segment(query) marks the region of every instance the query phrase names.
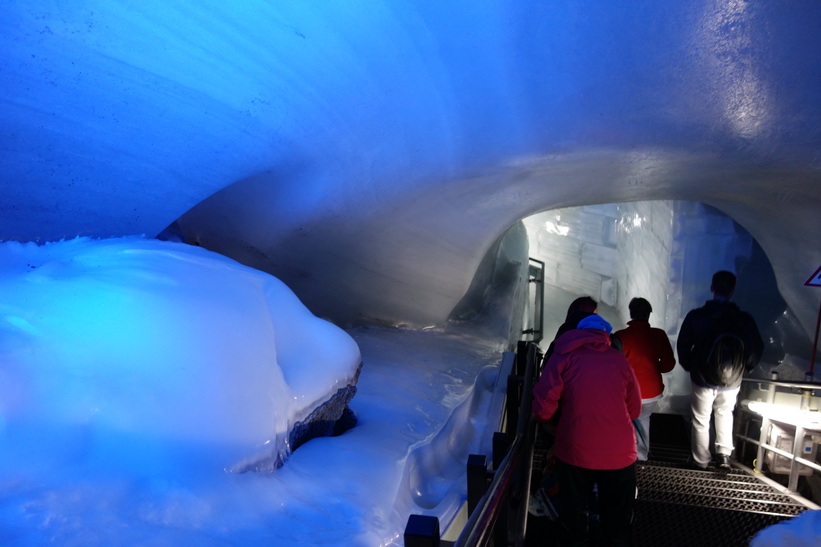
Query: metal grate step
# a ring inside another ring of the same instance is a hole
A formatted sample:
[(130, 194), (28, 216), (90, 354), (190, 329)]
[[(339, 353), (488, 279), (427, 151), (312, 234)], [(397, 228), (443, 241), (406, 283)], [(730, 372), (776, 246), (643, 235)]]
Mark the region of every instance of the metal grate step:
[(804, 511), (806, 507), (796, 502), (794, 498), (779, 491), (740, 470), (722, 471), (702, 471), (672, 468), (665, 466), (657, 466), (650, 463), (639, 465), (637, 470), (639, 494), (639, 499), (699, 506), (786, 516), (793, 516)]
[(771, 486), (762, 482), (755, 477), (736, 469), (730, 472), (710, 471), (704, 471), (670, 468), (664, 468), (650, 465), (640, 464), (637, 471), (639, 487), (644, 487), (664, 490), (687, 491), (694, 488), (702, 489), (707, 488), (715, 489), (725, 492), (731, 491), (738, 494), (746, 492), (757, 493), (776, 493), (794, 502), (793, 498), (777, 491)]
[[(746, 547), (751, 537), (764, 528), (799, 514), (807, 509), (800, 501), (753, 475), (740, 469), (722, 470), (710, 467), (706, 470), (687, 469), (686, 463), (690, 455), (688, 435), (680, 416), (652, 415), (657, 421), (652, 430), (650, 461), (637, 464), (637, 481), (638, 493), (633, 523), (634, 545), (638, 547), (669, 546), (673, 547), (696, 546)], [(556, 523), (543, 518), (528, 521), (528, 545), (554, 545), (557, 535)], [(538, 437), (534, 458), (534, 472), (543, 466), (552, 440), (547, 436)]]
[(685, 505), (642, 499), (637, 499), (633, 530), (635, 547), (694, 547), (746, 547), (749, 543), (750, 538), (763, 528), (777, 523), (789, 517), (692, 505)]
[(648, 461), (637, 465), (638, 493), (634, 527), (636, 545), (716, 545), (743, 546), (761, 529), (803, 512), (806, 508), (793, 498), (739, 469), (719, 470), (711, 467), (706, 470), (683, 469), (675, 462)]
[(770, 499), (765, 495), (760, 499), (724, 497), (717, 497), (713, 495), (694, 495), (678, 493), (659, 493), (658, 491), (640, 492), (640, 500), (670, 503), (681, 505), (713, 508), (756, 513), (784, 517), (789, 517), (803, 512), (806, 508), (790, 504), (786, 504), (782, 501)]

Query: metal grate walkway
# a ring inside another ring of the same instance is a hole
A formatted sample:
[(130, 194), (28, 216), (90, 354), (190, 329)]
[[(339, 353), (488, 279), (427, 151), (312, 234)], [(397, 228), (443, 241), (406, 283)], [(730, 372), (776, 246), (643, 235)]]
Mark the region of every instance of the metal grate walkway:
[[(787, 494), (743, 469), (721, 470), (711, 467), (706, 470), (688, 469), (686, 463), (689, 453), (689, 444), (685, 425), (679, 416), (653, 416), (650, 461), (640, 463), (637, 467), (638, 493), (633, 525), (634, 543), (635, 547), (680, 546), (719, 547), (747, 546), (750, 538), (762, 529), (807, 510), (798, 497)], [(537, 517), (528, 519), (527, 545), (555, 545), (558, 524), (545, 517)], [(548, 443), (537, 437), (534, 471), (544, 461)], [(595, 541), (595, 529), (591, 527), (591, 538)]]
[(670, 546), (746, 546), (750, 538), (761, 529), (801, 513), (807, 508), (794, 499), (741, 470), (720, 471), (712, 468), (705, 471), (678, 468), (673, 464), (651, 461), (638, 465), (638, 493), (634, 524), (634, 538), (637, 546), (665, 545)]

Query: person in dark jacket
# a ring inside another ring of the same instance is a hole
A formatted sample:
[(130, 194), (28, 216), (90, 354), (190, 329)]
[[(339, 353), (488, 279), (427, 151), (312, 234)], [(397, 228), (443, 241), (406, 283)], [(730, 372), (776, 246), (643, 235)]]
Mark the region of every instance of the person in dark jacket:
[(719, 271), (713, 275), (711, 287), (713, 298), (700, 308), (692, 310), (687, 314), (681, 326), (677, 342), (678, 360), (682, 367), (691, 374), (691, 389), (692, 435), (691, 443), (692, 465), (705, 470), (712, 459), (709, 445), (710, 419), (714, 413), (716, 463), (719, 468), (729, 468), (733, 447), (733, 412), (740, 389), (741, 375), (730, 385), (722, 386), (712, 384), (705, 379), (705, 355), (709, 352), (707, 347), (713, 326), (719, 318), (727, 314), (736, 318), (738, 331), (743, 332), (745, 352), (746, 371), (752, 370), (759, 361), (763, 351), (763, 343), (755, 321), (750, 314), (741, 311), (736, 304), (730, 302), (736, 283), (736, 276), (728, 271)]
[(664, 387), (661, 373), (669, 373), (674, 367), (676, 362), (671, 344), (664, 330), (651, 327), (649, 322), (652, 306), (646, 299), (638, 297), (632, 299), (628, 306), (631, 319), (628, 323), (628, 327), (615, 333), (622, 342), (622, 351), (633, 368), (640, 385), (642, 401), (642, 408), (637, 427), (637, 440), (638, 460), (643, 461), (648, 459), (650, 434), (650, 417), (662, 398)]
[(638, 382), (632, 368), (622, 353), (611, 347), (610, 325), (598, 315), (589, 315), (578, 323), (577, 328), (561, 334), (555, 342), (555, 349), (533, 391), (532, 411), (537, 420), (549, 421), (558, 413), (554, 446), (559, 482), (559, 518), (562, 525), (562, 545), (587, 545), (587, 513), (594, 485), (598, 485), (601, 531), (607, 545), (629, 545), (631, 523), (636, 491), (636, 440), (632, 420), (640, 416), (641, 398)]
[(554, 351), (556, 341), (561, 335), (569, 330), (575, 329), (579, 321), (589, 315), (598, 313), (598, 303), (591, 296), (584, 296), (575, 299), (568, 307), (564, 323), (559, 327), (553, 340), (550, 344), (544, 355), (543, 364), (546, 363)]
[[(556, 341), (561, 335), (569, 330), (575, 329), (579, 321), (592, 314), (598, 314), (598, 302), (590, 296), (583, 296), (576, 299), (569, 305), (564, 323), (559, 327), (555, 336), (545, 353), (542, 363), (542, 368), (554, 351)], [(611, 334), (611, 344), (615, 349), (622, 350), (622, 345), (620, 339), (615, 334)]]

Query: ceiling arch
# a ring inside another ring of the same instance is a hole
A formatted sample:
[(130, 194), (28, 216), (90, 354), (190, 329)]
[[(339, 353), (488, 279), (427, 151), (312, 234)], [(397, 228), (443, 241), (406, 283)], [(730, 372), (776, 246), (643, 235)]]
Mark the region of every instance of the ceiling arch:
[(780, 290), (806, 326), (813, 322), (818, 296), (807, 297), (800, 284), (821, 263), (819, 157), (821, 138), (821, 76), (817, 62), (821, 48), (821, 6), (814, 2), (720, 1), (612, 3), (608, 1), (535, 3), (479, 1), (466, 4), (380, 0), (357, 3), (192, 2), (171, 4), (157, 0), (128, 4), (88, 0), (69, 3), (7, 1), (0, 10), (0, 119), (2, 186), (0, 237), (22, 241), (144, 233), (152, 237), (174, 221), (188, 239), (280, 276), (316, 312), (345, 322), (365, 318), (419, 325), (441, 322), (464, 293), (481, 258), (500, 233), (517, 220), (540, 210), (583, 204), (655, 199), (691, 199), (715, 206), (743, 225), (761, 244), (773, 264)]

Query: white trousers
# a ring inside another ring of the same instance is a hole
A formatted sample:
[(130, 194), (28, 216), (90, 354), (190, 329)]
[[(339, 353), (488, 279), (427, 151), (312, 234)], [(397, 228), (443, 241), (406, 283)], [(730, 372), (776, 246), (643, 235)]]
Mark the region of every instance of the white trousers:
[(636, 431), (637, 447), (637, 455), (639, 461), (644, 461), (648, 459), (650, 444), (650, 416), (655, 410), (662, 396), (642, 400), (642, 406), (641, 413), (638, 419), (641, 429)]
[(733, 439), (733, 413), (740, 386), (734, 389), (722, 390), (699, 386), (691, 383), (691, 397), (692, 427), (691, 447), (693, 459), (699, 466), (707, 466), (712, 458), (709, 444), (710, 434), (710, 417), (714, 414), (715, 430), (715, 454), (730, 456), (734, 448)]

